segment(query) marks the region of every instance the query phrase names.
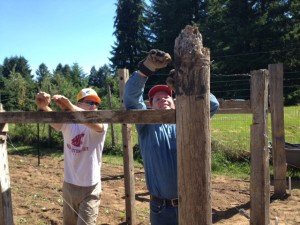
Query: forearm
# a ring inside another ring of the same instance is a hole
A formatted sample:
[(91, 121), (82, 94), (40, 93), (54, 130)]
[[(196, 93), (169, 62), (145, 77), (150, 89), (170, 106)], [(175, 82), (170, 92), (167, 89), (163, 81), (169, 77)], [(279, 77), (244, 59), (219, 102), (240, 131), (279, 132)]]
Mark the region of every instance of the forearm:
[[(104, 132), (105, 129), (104, 124), (100, 123), (84, 123), (82, 124), (89, 128), (95, 131), (95, 132), (99, 132), (100, 133)], [(70, 107), (68, 107), (70, 111), (74, 112), (85, 111), (87, 111), (73, 104), (71, 104)]]
[[(53, 111), (52, 108), (51, 108), (48, 106), (38, 106), (38, 110), (41, 111), (47, 112), (51, 112)], [(50, 123), (49, 125), (54, 128), (54, 129), (59, 130), (61, 129), (62, 125), (61, 123)]]
[(146, 109), (146, 106), (144, 102), (143, 96), (145, 84), (147, 80), (147, 77), (143, 75), (143, 74), (136, 71), (132, 75), (128, 80), (125, 86), (124, 95), (124, 104), (126, 109)]

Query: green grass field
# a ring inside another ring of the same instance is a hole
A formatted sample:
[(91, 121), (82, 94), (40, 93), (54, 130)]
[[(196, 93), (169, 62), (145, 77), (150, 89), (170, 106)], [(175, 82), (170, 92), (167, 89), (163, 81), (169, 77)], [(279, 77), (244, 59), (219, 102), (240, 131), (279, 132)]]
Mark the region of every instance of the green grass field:
[[(230, 153), (232, 155), (244, 155), (245, 153), (250, 151), (250, 129), (252, 122), (252, 114), (217, 114), (212, 118), (211, 127), (211, 131), (212, 141), (217, 143), (218, 150), (223, 150)], [(285, 107), (284, 110), (285, 137), (285, 141), (291, 143), (300, 143), (300, 106), (295, 106), (291, 107)], [(268, 118), (268, 138), (269, 142), (272, 142), (271, 123), (271, 116), (269, 113)]]
[[(212, 118), (211, 125), (212, 147), (212, 169), (215, 174), (226, 174), (232, 176), (246, 177), (250, 175), (250, 129), (252, 122), (252, 114), (217, 114)], [(300, 144), (300, 106), (294, 106), (292, 107), (285, 107), (284, 110), (285, 138), (285, 142)], [(269, 113), (268, 118), (268, 141), (272, 143), (271, 122), (271, 116)], [(292, 171), (293, 175), (298, 176), (298, 172)], [(287, 171), (291, 174), (291, 168)], [(272, 166), (271, 171), (272, 173)]]

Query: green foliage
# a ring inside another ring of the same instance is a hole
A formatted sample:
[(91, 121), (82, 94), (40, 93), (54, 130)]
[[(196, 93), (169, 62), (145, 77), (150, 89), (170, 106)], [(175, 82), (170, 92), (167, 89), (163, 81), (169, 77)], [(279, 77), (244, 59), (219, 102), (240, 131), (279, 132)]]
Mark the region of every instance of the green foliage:
[(300, 89), (297, 90), (291, 93), (286, 97), (288, 98), (285, 98), (284, 103), (284, 104), (288, 106), (293, 105), (299, 105), (300, 103)]
[(114, 23), (114, 27), (117, 29), (113, 32), (116, 38), (111, 54), (114, 55), (109, 59), (112, 63), (111, 68), (115, 71), (122, 68), (126, 68), (132, 73), (135, 69), (142, 56), (141, 51), (147, 51), (149, 44), (147, 39), (146, 24), (145, 18), (143, 17), (145, 4), (143, 0), (118, 0), (115, 20)]
[(18, 73), (24, 78), (27, 80), (31, 80), (32, 78), (30, 67), (29, 68), (28, 61), (22, 56), (14, 56), (16, 57), (5, 58), (3, 63), (2, 70), (2, 75), (6, 78), (8, 78), (12, 72)]
[(36, 146), (40, 145), (42, 147), (58, 147), (62, 146), (63, 140), (61, 133), (57, 132), (47, 124), (9, 124), (9, 135), (12, 142), (19, 145), (26, 146), (26, 145), (31, 146)]
[(49, 71), (47, 66), (43, 63), (39, 66), (38, 70), (36, 70), (36, 78), (39, 85), (41, 84), (43, 80), (51, 78), (51, 76), (50, 71)]
[(5, 110), (10, 111), (15, 111), (19, 110), (24, 111), (30, 111), (34, 110), (33, 103), (32, 89), (36, 89), (33, 83), (27, 81), (20, 73), (14, 71), (14, 70), (10, 73), (8, 78), (3, 78), (4, 87), (3, 90), (5, 94), (4, 95), (5, 98), (3, 102), (4, 102), (5, 106)]
[(10, 124), (9, 127), (9, 134), (11, 138), (14, 143), (21, 143), (24, 145), (30, 144), (33, 145), (36, 143), (37, 143), (37, 126), (34, 124)]
[(150, 0), (151, 5), (147, 11), (146, 16), (151, 32), (151, 38), (152, 46), (170, 53), (173, 56), (174, 45), (176, 37), (178, 36), (180, 32), (186, 25), (199, 24), (204, 17), (205, 13), (205, 8), (206, 4), (205, 1), (183, 0), (170, 0), (166, 1), (156, 0)]
[(229, 158), (228, 157), (225, 153), (221, 151), (217, 151), (212, 153), (211, 167), (214, 174), (219, 174), (237, 177), (244, 178), (249, 178), (251, 170), (249, 161), (235, 161)]
[(106, 89), (106, 82), (108, 78), (108, 77), (112, 76), (110, 69), (107, 65), (103, 65), (105, 66), (100, 67), (98, 71), (93, 66), (90, 72), (88, 83), (89, 86), (93, 86)]
[(33, 104), (33, 97), (32, 92), (36, 89), (35, 85), (32, 80), (32, 75), (30, 74), (31, 70), (29, 68), (28, 61), (24, 57), (20, 56), (20, 57), (5, 58), (3, 64), (1, 67), (2, 74), (0, 74), (0, 99), (2, 104), (4, 104), (4, 110), (23, 110), (25, 111), (33, 109), (32, 102)]

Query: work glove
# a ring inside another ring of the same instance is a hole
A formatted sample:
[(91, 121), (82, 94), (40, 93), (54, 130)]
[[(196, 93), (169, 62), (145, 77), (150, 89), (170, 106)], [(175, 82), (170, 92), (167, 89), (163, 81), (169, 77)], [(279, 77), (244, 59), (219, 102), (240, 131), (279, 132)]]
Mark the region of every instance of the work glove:
[(174, 79), (176, 71), (174, 70), (176, 69), (172, 69), (172, 71), (171, 69), (166, 80), (166, 82), (170, 89), (171, 88), (173, 91), (174, 93), (175, 91), (175, 79)]
[(148, 53), (147, 57), (140, 62), (139, 62), (138, 66), (138, 70), (144, 74), (149, 77), (150, 76), (156, 71), (159, 69), (166, 67), (171, 61), (171, 56), (167, 53), (157, 49), (153, 49)]

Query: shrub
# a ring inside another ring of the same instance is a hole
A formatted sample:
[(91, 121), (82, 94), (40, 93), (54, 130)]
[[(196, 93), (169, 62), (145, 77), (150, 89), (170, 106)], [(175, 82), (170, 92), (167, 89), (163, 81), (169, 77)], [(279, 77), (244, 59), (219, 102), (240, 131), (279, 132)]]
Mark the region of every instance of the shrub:
[(287, 106), (297, 105), (300, 104), (300, 89), (299, 89), (295, 91), (290, 94), (285, 98), (284, 103)]

